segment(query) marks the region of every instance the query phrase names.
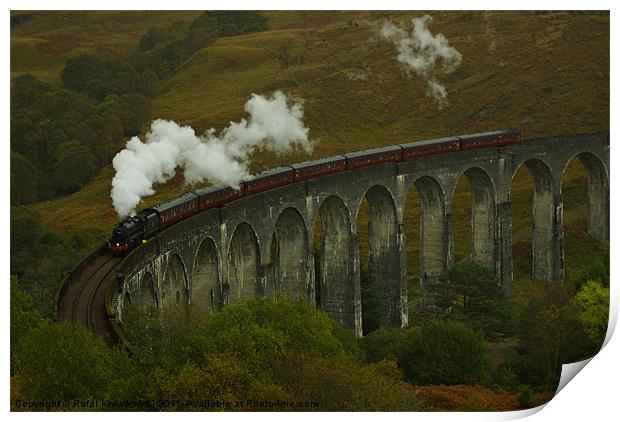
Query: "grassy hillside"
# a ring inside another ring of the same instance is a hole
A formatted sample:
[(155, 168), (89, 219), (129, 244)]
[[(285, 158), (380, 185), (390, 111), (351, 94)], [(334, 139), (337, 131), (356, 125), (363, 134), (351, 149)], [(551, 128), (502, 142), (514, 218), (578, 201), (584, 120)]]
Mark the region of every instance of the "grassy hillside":
[(60, 76), (67, 59), (85, 52), (93, 52), (126, 55), (137, 49), (138, 41), (148, 28), (155, 26), (175, 27), (188, 25), (201, 12), (193, 11), (183, 11), (172, 13), (164, 11), (101, 11), (97, 12), (79, 11), (58, 11), (38, 12), (16, 11), (11, 13), (11, 17), (27, 15), (25, 22), (11, 26), (11, 78), (27, 73), (33, 73), (37, 78), (56, 85), (61, 85)]
[[(408, 76), (396, 59), (394, 46), (377, 38), (377, 29), (386, 18), (404, 23), (421, 12), (268, 12), (271, 30), (242, 36), (222, 38), (190, 58), (175, 73), (160, 83), (151, 111), (151, 118), (165, 118), (193, 126), (199, 132), (212, 127), (219, 129), (244, 116), (243, 105), (252, 93), (268, 94), (278, 89), (304, 100), (305, 119), (315, 143), (314, 158), (417, 139), (514, 127), (521, 128), (524, 137), (609, 130), (609, 18), (606, 14), (505, 12), (432, 12), (431, 32), (444, 34), (452, 46), (463, 54), (463, 62), (454, 73), (437, 77), (447, 87), (449, 104), (440, 109), (426, 97), (426, 81), (414, 75)], [(28, 72), (58, 85), (64, 60), (82, 51), (108, 51), (127, 55), (136, 47), (140, 36), (151, 26), (187, 25), (199, 12), (44, 12), (11, 30), (11, 77)], [(67, 197), (28, 206), (40, 214), (46, 226), (85, 233), (91, 245), (103, 241), (117, 220), (108, 197), (113, 170), (107, 167), (83, 190)], [(531, 190), (531, 184), (526, 173), (515, 180), (512, 194), (521, 211), (514, 215), (515, 238), (527, 243)], [(470, 196), (465, 181), (458, 190), (454, 207), (456, 256), (467, 256), (467, 206)], [(567, 266), (571, 252), (582, 257), (584, 248), (571, 247), (570, 238), (584, 239), (585, 206), (578, 190), (573, 192), (577, 206), (566, 211), (567, 235)], [(143, 201), (144, 207), (171, 198), (188, 189), (179, 177), (158, 189), (158, 194)], [(280, 157), (262, 153), (253, 158), (253, 170), (308, 158), (300, 154)], [(282, 70), (276, 54), (285, 44), (294, 64)], [(577, 166), (569, 178), (568, 187), (585, 185), (583, 169)], [(416, 206), (412, 206), (406, 221), (411, 240), (416, 237)], [(414, 273), (417, 260), (414, 241), (408, 249), (409, 270)]]
[[(452, 75), (440, 77), (448, 89), (450, 104), (440, 110), (425, 97), (426, 83), (419, 77), (408, 77), (396, 60), (393, 45), (377, 40), (376, 30), (385, 17), (367, 13), (346, 14), (315, 27), (277, 30), (220, 40), (198, 53), (164, 84), (152, 110), (152, 116), (173, 119), (201, 130), (211, 127), (221, 128), (230, 120), (243, 116), (242, 105), (252, 92), (267, 93), (279, 88), (305, 99), (307, 120), (314, 138), (320, 140), (316, 147), (316, 155), (322, 155), (420, 138), (506, 127), (520, 127), (526, 137), (564, 133), (602, 130), (608, 127), (609, 34), (607, 16), (563, 14), (540, 15), (529, 13), (500, 12), (490, 13), (451, 13), (433, 13), (432, 32), (442, 32), (463, 55), (463, 63)], [(282, 75), (276, 57), (277, 48), (286, 41), (295, 55), (303, 50), (302, 60), (293, 83)], [(403, 21), (421, 13), (389, 13), (392, 20)]]

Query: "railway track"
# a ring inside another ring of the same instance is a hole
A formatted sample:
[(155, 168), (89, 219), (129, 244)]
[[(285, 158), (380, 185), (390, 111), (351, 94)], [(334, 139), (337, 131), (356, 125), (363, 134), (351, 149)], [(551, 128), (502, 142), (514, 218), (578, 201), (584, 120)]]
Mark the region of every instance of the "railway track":
[(111, 347), (116, 343), (108, 320), (105, 301), (106, 293), (114, 284), (115, 271), (122, 259), (106, 254), (97, 257), (80, 271), (72, 284), (60, 299), (56, 321), (64, 321), (77, 323), (87, 328), (96, 334), (102, 336), (106, 344)]

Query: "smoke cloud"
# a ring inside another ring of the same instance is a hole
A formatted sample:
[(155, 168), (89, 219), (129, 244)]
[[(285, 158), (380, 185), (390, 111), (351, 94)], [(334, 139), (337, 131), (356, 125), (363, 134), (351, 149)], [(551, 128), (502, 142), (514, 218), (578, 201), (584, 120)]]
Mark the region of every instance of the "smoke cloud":
[(426, 15), (420, 18), (413, 18), (411, 22), (412, 27), (410, 32), (406, 29), (388, 20), (384, 22), (379, 31), (380, 37), (392, 41), (398, 53), (397, 60), (404, 64), (408, 73), (412, 72), (424, 78), (428, 84), (427, 95), (436, 101), (441, 106), (447, 103), (447, 93), (445, 87), (438, 82), (434, 75), (437, 63), (441, 60), (443, 73), (451, 73), (461, 64), (462, 56), (456, 49), (450, 46), (448, 41), (443, 34), (432, 35), (427, 26), (432, 22), (432, 16)]
[(254, 94), (246, 103), (244, 108), (249, 117), (238, 122), (232, 122), (217, 136), (215, 129), (210, 129), (199, 137), (191, 127), (179, 125), (172, 121), (159, 119), (152, 122), (151, 127), (143, 142), (136, 136), (127, 142), (126, 147), (113, 158), (113, 166), (116, 172), (112, 182), (111, 196), (113, 205), (120, 218), (132, 213), (143, 198), (155, 193), (154, 184), (164, 183), (174, 177), (177, 166), (183, 168), (185, 182), (191, 184), (207, 180), (216, 185), (238, 188), (241, 180), (250, 177), (248, 170), (248, 156), (257, 149), (262, 148), (281, 154), (299, 146), (308, 153), (313, 149), (308, 137), (309, 129), (303, 124), (303, 109), (299, 100), (289, 106), (285, 94), (277, 90), (270, 98)]

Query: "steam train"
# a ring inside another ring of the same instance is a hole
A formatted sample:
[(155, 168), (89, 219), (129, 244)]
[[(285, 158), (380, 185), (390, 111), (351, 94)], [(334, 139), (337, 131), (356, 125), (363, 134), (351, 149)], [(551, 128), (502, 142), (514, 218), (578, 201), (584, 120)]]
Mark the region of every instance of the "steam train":
[(320, 176), (387, 163), (393, 163), (458, 151), (515, 144), (521, 141), (520, 132), (515, 129), (510, 130), (490, 132), (462, 136), (457, 136), (417, 142), (338, 155), (333, 157), (293, 164), (264, 172), (249, 180), (242, 181), (238, 190), (230, 187), (218, 188), (210, 187), (187, 193), (171, 201), (142, 210), (135, 215), (127, 218), (116, 226), (109, 241), (109, 250), (115, 255), (124, 255), (141, 243), (160, 231), (191, 216), (211, 208), (217, 207), (240, 198), (277, 187), (314, 178)]

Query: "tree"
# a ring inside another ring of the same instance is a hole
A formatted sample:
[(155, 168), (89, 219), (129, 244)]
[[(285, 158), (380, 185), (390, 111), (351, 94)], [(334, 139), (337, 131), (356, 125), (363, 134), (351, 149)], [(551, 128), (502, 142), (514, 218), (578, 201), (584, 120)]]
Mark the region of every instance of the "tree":
[(605, 338), (609, 320), (609, 289), (604, 287), (599, 283), (595, 281), (587, 281), (581, 288), (575, 297), (575, 299), (580, 308), (579, 313), (579, 319), (582, 323), (587, 334), (596, 349), (600, 348)]
[(52, 165), (52, 161), (50, 155), (50, 147), (52, 142), (52, 138), (54, 130), (54, 123), (49, 119), (45, 119), (38, 122), (35, 126), (34, 139), (36, 143), (36, 147), (29, 156), (34, 163), (36, 163), (38, 168), (45, 171), (51, 169)]
[[(251, 378), (240, 364), (234, 359), (222, 354), (210, 358), (208, 366), (199, 366), (190, 362), (183, 365), (177, 373), (171, 373), (160, 368), (155, 369), (150, 395), (157, 397), (174, 397), (181, 400), (174, 410), (197, 410), (186, 406), (186, 400), (193, 400), (197, 397), (209, 397), (210, 400), (234, 403), (235, 400), (243, 402), (248, 399), (247, 390)], [(225, 410), (223, 407), (218, 410)]]
[(408, 329), (405, 333), (396, 351), (398, 355), (398, 363), (409, 382), (416, 384), (475, 384), (484, 382), (490, 377), (491, 361), (486, 342), (482, 334), (457, 321), (437, 319), (426, 322), (421, 326)]
[(423, 403), (417, 398), (412, 386), (404, 382), (402, 373), (393, 359), (388, 359), (372, 364), (361, 364), (353, 360), (315, 357), (298, 357), (294, 356), (287, 360), (279, 374), (278, 383), (297, 400), (315, 400), (319, 404), (318, 408), (307, 410), (330, 411), (412, 411), (421, 410)]
[(115, 114), (120, 120), (123, 126), (123, 133), (127, 136), (133, 136), (139, 134), (142, 128), (143, 123), (148, 119), (151, 101), (148, 97), (140, 94), (127, 94), (125, 95), (111, 95), (106, 98), (104, 102), (99, 105), (98, 112), (102, 115), (108, 112)]
[[(228, 306), (219, 313), (213, 314), (188, 305), (175, 305), (165, 309), (165, 319), (149, 312), (154, 309), (148, 306), (138, 309), (135, 304), (124, 310), (124, 328), (144, 339), (150, 337), (151, 347), (142, 347), (144, 352), (140, 359), (143, 370), (153, 375), (149, 383), (149, 396), (173, 397), (182, 399), (206, 396), (213, 400), (300, 401), (316, 400), (320, 406), (311, 410), (415, 410), (421, 407), (411, 387), (403, 381), (403, 375), (393, 360), (386, 360), (370, 365), (362, 363), (354, 335), (307, 302), (295, 302), (283, 296), (258, 298), (254, 300)], [(193, 410), (184, 405), (183, 399), (177, 410)]]
[(54, 398), (86, 399), (105, 396), (111, 379), (112, 355), (102, 339), (81, 326), (67, 323), (46, 323), (33, 329), (19, 341), (15, 351), (16, 370), (19, 374), (21, 391), (24, 397), (30, 400), (47, 400)]
[(209, 45), (215, 41), (220, 35), (222, 29), (218, 21), (217, 17), (213, 15), (213, 12), (204, 12), (190, 24), (186, 37), (185, 43), (192, 53)]
[(160, 42), (163, 37), (162, 30), (154, 26), (149, 28), (145, 34), (140, 39), (138, 47), (140, 51), (145, 51), (153, 49), (158, 42)]
[(21, 205), (31, 203), (37, 201), (38, 181), (38, 170), (28, 159), (19, 154), (11, 152), (10, 161), (10, 180), (11, 186), (10, 191), (11, 205)]
[(93, 100), (84, 94), (65, 89), (61, 89), (56, 93), (55, 98), (54, 108), (45, 115), (53, 115), (53, 121), (60, 125), (61, 120), (60, 117), (67, 114), (73, 118), (72, 125), (76, 125), (80, 121), (84, 120), (94, 113), (95, 109), (95, 104)]
[(159, 80), (156, 74), (153, 70), (148, 69), (141, 73), (137, 80), (136, 93), (139, 93), (149, 97), (151, 97), (155, 94)]
[(40, 240), (42, 233), (42, 228), (39, 219), (34, 215), (22, 207), (11, 207), (10, 224), (11, 232), (10, 236), (11, 274), (16, 274), (20, 275), (26, 272), (27, 269), (31, 268), (34, 257), (38, 255), (39, 249), (41, 247)]
[(90, 82), (101, 77), (103, 72), (103, 64), (101, 59), (94, 54), (86, 53), (69, 59), (66, 63), (61, 76), (62, 82), (68, 88), (80, 92), (84, 92), (89, 82)]
[(34, 131), (34, 123), (30, 116), (24, 113), (12, 113), (10, 121), (10, 150), (24, 155), (28, 150), (31, 143), (30, 139)]
[(504, 295), (499, 282), (493, 271), (475, 262), (461, 261), (440, 276), (440, 282), (435, 288), (448, 293), (443, 295), (440, 305), (449, 311), (448, 317), (455, 319), (462, 319), (476, 328), (483, 330), (487, 337), (492, 338), (502, 335), (512, 335), (515, 331), (515, 325), (511, 303)]
[(365, 361), (370, 362), (377, 362), (390, 357), (395, 357), (399, 356), (398, 349), (404, 333), (400, 330), (395, 328), (388, 328), (382, 327), (365, 336), (360, 339), (361, 347), (363, 351)]
[(208, 11), (203, 14), (214, 17), (221, 29), (218, 35), (221, 36), (228, 36), (241, 35), (256, 32), (264, 31), (268, 29), (268, 18), (264, 16), (259, 12), (255, 11)]
[(221, 312), (209, 318), (200, 336), (203, 340), (201, 350), (230, 354), (240, 359), (257, 374), (270, 372), (265, 366), (266, 362), (280, 359), (290, 352), (301, 355), (340, 356), (359, 354), (355, 340), (351, 333), (347, 333), (352, 341), (348, 340), (335, 322), (306, 302), (293, 302), (282, 296), (275, 299), (261, 298), (239, 305), (229, 305)]
[(97, 159), (99, 168), (110, 163), (116, 148), (121, 146), (123, 139), (123, 129), (121, 121), (113, 111), (107, 110), (101, 115), (95, 114), (81, 124), (79, 128), (80, 139), (81, 143), (89, 147)]
[(604, 288), (609, 288), (609, 277), (610, 273), (609, 260), (608, 254), (603, 260), (597, 260), (590, 265), (588, 269), (581, 273), (580, 275), (574, 283), (574, 291), (577, 292), (581, 289), (581, 287), (589, 281), (598, 281)]
[(39, 81), (31, 74), (26, 74), (12, 79), (11, 84), (11, 110), (17, 110), (34, 105), (43, 94), (47, 92), (53, 91), (54, 88), (49, 84)]
[(550, 285), (542, 298), (532, 297), (524, 314), (523, 331), (520, 336), (518, 350), (522, 357), (515, 368), (522, 383), (552, 389), (557, 388), (561, 371), (562, 364), (582, 360), (590, 356), (591, 344), (579, 318), (579, 308), (565, 288), (558, 285)]
[(92, 153), (86, 146), (76, 145), (72, 143), (66, 143), (60, 146), (60, 151), (56, 164), (54, 165), (53, 176), (58, 191), (65, 193), (70, 193), (80, 189), (90, 179), (97, 169), (95, 156)]
[(10, 283), (10, 341), (11, 351), (15, 351), (18, 341), (32, 330), (38, 327), (44, 320), (40, 313), (36, 311), (33, 306), (31, 297), (19, 288), (17, 276), (11, 276)]
[(69, 89), (87, 94), (91, 98), (99, 102), (112, 93), (123, 94), (136, 92), (136, 72), (131, 63), (118, 57), (86, 53), (68, 60), (62, 74), (62, 80), (65, 86)]

